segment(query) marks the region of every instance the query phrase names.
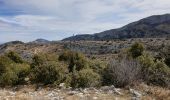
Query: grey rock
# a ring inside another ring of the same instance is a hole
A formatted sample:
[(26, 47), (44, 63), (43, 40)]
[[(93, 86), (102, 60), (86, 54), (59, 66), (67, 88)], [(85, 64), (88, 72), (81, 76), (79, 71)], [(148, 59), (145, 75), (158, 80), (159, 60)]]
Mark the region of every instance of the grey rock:
[(142, 100), (140, 98), (136, 97), (132, 97), (131, 100)]
[(74, 95), (78, 93), (77, 91), (70, 91), (69, 90), (68, 95)]
[(99, 98), (97, 97), (93, 97), (93, 100), (97, 100)]
[(134, 95), (134, 96), (139, 98), (143, 95), (137, 91), (133, 89), (130, 89), (130, 93)]
[(66, 88), (65, 83), (60, 83), (59, 86), (59, 88), (64, 89)]
[(82, 98), (84, 97), (83, 93), (79, 93), (77, 94), (76, 95)]
[(123, 94), (119, 91), (120, 90), (115, 88), (114, 90), (114, 94), (115, 92), (117, 95), (121, 95)]

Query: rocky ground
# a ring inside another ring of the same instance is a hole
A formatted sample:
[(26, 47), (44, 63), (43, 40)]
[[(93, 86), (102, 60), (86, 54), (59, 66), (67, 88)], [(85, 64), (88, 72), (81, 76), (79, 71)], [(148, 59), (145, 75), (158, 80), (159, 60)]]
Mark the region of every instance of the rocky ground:
[(64, 87), (56, 88), (42, 87), (44, 88), (38, 87), (40, 88), (36, 88), (33, 86), (21, 86), (13, 88), (10, 88), (0, 89), (0, 100), (170, 100), (170, 91), (162, 88), (149, 87), (146, 85), (142, 85), (137, 88), (133, 89), (132, 88), (122, 89), (116, 88), (113, 86), (104, 86), (100, 88), (90, 88), (80, 89), (82, 88), (77, 89), (65, 88)]

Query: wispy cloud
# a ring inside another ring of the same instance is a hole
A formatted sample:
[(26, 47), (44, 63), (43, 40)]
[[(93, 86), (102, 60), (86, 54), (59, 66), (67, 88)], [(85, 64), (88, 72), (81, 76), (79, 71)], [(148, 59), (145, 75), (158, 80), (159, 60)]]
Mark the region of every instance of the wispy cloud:
[(89, 33), (87, 34), (95, 33), (106, 30), (120, 27), (130, 22), (135, 21), (148, 16), (153, 15), (168, 13), (170, 13), (170, 0), (0, 0), (0, 36), (2, 41), (19, 40), (28, 41), (32, 40), (36, 38), (46, 38), (52, 40), (58, 40), (73, 34), (84, 34)]

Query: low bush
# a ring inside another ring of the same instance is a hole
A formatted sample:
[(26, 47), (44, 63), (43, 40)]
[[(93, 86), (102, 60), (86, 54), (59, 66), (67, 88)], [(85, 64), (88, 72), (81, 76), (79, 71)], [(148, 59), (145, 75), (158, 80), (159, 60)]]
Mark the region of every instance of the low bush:
[(68, 65), (69, 72), (73, 72), (74, 69), (78, 71), (84, 68), (87, 68), (88, 67), (88, 63), (86, 58), (83, 54), (76, 52), (70, 51), (66, 51), (62, 53), (59, 57), (59, 61), (64, 61), (68, 62), (69, 66)]
[(130, 60), (125, 58), (124, 59), (118, 60), (112, 60), (108, 65), (104, 72), (103, 77), (104, 77), (103, 84), (106, 85), (112, 85), (112, 84), (119, 87), (123, 87), (127, 85), (132, 84), (137, 81), (140, 80), (141, 75), (140, 71), (141, 73), (141, 66), (138, 61), (134, 60)]
[(0, 56), (0, 75), (1, 75), (7, 71), (8, 67), (12, 62), (8, 57), (4, 56)]
[(164, 62), (159, 60), (155, 60), (153, 57), (148, 54), (146, 54), (144, 55), (140, 57), (139, 56), (139, 60), (142, 66), (142, 70), (143, 80), (149, 84), (151, 84), (163, 86), (169, 86), (170, 84), (169, 85), (170, 79), (170, 68), (168, 68), (168, 67)]
[(16, 52), (11, 51), (7, 53), (6, 56), (16, 63), (23, 63), (24, 61), (22, 59)]
[(144, 48), (143, 44), (139, 43), (134, 43), (136, 44), (133, 44), (129, 50), (130, 55), (134, 58), (136, 58), (142, 55), (144, 50)]
[(0, 59), (0, 83), (1, 86), (5, 86), (16, 85), (25, 83), (25, 78), (28, 77), (29, 73), (29, 70), (30, 66), (28, 64), (24, 63), (18, 63), (17, 61), (17, 63), (10, 59), (9, 57), (5, 56), (1, 56)]
[(46, 60), (46, 56), (43, 54), (38, 54), (34, 55), (32, 59), (31, 68), (33, 68), (37, 66), (42, 65)]
[(18, 79), (14, 85), (23, 84), (25, 84), (27, 81), (24, 79), (29, 78), (30, 70), (30, 65), (25, 63), (21, 64), (13, 64), (11, 70), (17, 75), (17, 79)]
[[(67, 68), (62, 64), (58, 62), (50, 61), (45, 61), (40, 63), (38, 61), (38, 65), (37, 62), (32, 62), (35, 64), (32, 64), (31, 71), (32, 69), (31, 78), (34, 82), (36, 82), (46, 84), (53, 84), (55, 81), (55, 84), (58, 84), (65, 80), (66, 75), (68, 72)], [(38, 57), (37, 59), (39, 59)], [(35, 61), (37, 61), (36, 59)]]
[(14, 72), (10, 70), (8, 70), (8, 71), (2, 74), (0, 78), (0, 85), (3, 86), (11, 86), (16, 84), (18, 80), (17, 74)]
[(89, 68), (93, 69), (93, 71), (101, 75), (102, 74), (104, 69), (106, 68), (107, 64), (107, 63), (100, 60), (90, 60), (88, 61), (89, 65)]
[(165, 64), (170, 67), (170, 46), (165, 46), (161, 48), (159, 52), (159, 56), (158, 54), (157, 57), (159, 59), (164, 59)]
[(101, 79), (100, 75), (96, 73), (91, 69), (84, 69), (77, 72), (75, 72), (73, 73), (72, 86), (75, 87), (83, 87), (81, 88), (90, 87), (95, 87), (101, 85)]

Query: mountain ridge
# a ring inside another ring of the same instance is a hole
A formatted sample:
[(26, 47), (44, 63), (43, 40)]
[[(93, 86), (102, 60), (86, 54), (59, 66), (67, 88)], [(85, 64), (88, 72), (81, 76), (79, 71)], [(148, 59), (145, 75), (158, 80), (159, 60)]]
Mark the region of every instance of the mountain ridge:
[(88, 34), (78, 35), (70, 37), (63, 39), (63, 41), (71, 41), (88, 40), (105, 40), (120, 39), (137, 38), (148, 38), (161, 37), (165, 37), (170, 36), (170, 14), (165, 14), (163, 15), (155, 15), (147, 17), (135, 22), (130, 23), (120, 28), (108, 30), (99, 33), (91, 34), (93, 35)]

